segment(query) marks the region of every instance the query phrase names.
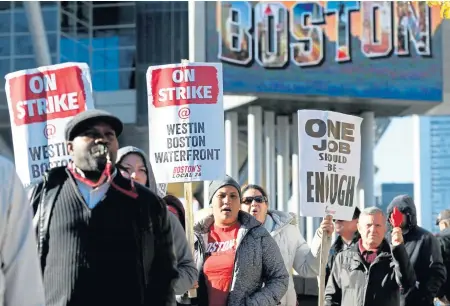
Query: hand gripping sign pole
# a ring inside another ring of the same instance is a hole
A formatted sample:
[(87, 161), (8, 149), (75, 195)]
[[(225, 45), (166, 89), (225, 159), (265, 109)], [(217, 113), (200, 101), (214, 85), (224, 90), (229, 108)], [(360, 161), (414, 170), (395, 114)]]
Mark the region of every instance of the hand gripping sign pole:
[[(186, 237), (189, 245), (191, 249), (193, 256), (194, 254), (194, 224), (193, 203), (193, 199), (192, 182), (184, 183), (184, 188), (185, 208), (185, 212), (186, 216), (185, 220), (186, 232)], [(197, 293), (196, 289), (190, 289), (188, 292), (188, 298), (197, 298)], [(188, 65), (190, 60), (183, 59), (181, 63), (184, 65)]]
[[(225, 151), (222, 67), (221, 63), (202, 63), (184, 60), (180, 63), (148, 67), (147, 72), (147, 85), (149, 102), (149, 137), (151, 144), (149, 148), (149, 158), (157, 182), (174, 183), (184, 183), (184, 190), (186, 221), (186, 236), (190, 247), (194, 252), (194, 227), (192, 182), (198, 182), (223, 178), (225, 174), (224, 150)], [(196, 290), (192, 290), (188, 293), (191, 298), (196, 297)]]
[[(326, 266), (328, 258), (329, 247), (330, 245), (331, 240), (330, 238), (326, 232), (322, 232), (321, 243), (321, 249), (319, 262), (320, 266), (319, 268), (318, 287), (318, 306), (322, 306), (324, 305), (325, 289), (326, 283), (325, 285)], [(332, 218), (332, 216), (328, 215), (324, 218)]]
[[(359, 180), (361, 152), (361, 126), (362, 118), (335, 112), (314, 110), (298, 110), (299, 163), (299, 173), (300, 215), (308, 217), (323, 217), (330, 222), (332, 218), (343, 220), (351, 220), (355, 209), (356, 189)], [(319, 262), (320, 266), (318, 281), (318, 305), (323, 306), (325, 299), (325, 273), (328, 254), (331, 244), (331, 238), (326, 232), (322, 232), (321, 247)]]

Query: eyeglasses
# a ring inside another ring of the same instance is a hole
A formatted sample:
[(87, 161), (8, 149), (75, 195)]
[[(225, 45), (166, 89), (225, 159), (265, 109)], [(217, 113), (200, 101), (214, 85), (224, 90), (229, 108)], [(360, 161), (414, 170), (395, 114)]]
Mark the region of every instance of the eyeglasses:
[(256, 196), (254, 197), (248, 197), (242, 198), (242, 203), (245, 204), (249, 205), (250, 204), (254, 201), (257, 203), (262, 203), (267, 202), (267, 198), (264, 196)]

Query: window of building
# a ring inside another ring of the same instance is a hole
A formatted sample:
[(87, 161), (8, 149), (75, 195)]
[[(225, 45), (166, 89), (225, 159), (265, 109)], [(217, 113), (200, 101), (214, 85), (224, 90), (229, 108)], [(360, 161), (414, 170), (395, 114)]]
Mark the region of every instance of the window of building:
[[(34, 55), (32, 36), (29, 34), (16, 34), (11, 37), (14, 42), (14, 55)], [(50, 53), (57, 53), (57, 41), (58, 37), (56, 32), (50, 32), (46, 34)]]
[(42, 8), (42, 15), (44, 23), (45, 30), (48, 31), (57, 31), (58, 29), (58, 11), (56, 6), (54, 7)]
[(11, 9), (11, 2), (13, 1), (0, 1), (0, 11), (9, 10)]
[(34, 56), (28, 56), (26, 57), (16, 57), (13, 61), (13, 71), (17, 71), (19, 70), (36, 68), (37, 66)]
[[(11, 30), (11, 11), (4, 11), (0, 10), (0, 34), (7, 33), (9, 34)], [(5, 1), (8, 2), (10, 1)]]
[(10, 56), (11, 54), (11, 44), (12, 40), (10, 35), (4, 35), (6, 36), (0, 35), (0, 57), (6, 56)]
[(122, 26), (132, 26), (136, 24), (135, 13), (136, 15), (135, 8), (136, 8), (135, 3), (130, 2), (126, 2), (121, 4), (113, 3), (115, 4), (106, 3), (103, 1), (99, 2), (93, 2), (93, 26), (95, 27), (104, 28)]
[(13, 31), (16, 33), (24, 33), (28, 32), (28, 19), (26, 14), (24, 10), (22, 9), (15, 9), (13, 12), (13, 24), (14, 26)]
[(134, 77), (134, 72), (133, 58), (135, 57), (136, 41), (135, 2), (114, 2), (110, 1), (94, 2), (87, 1), (79, 2), (63, 2), (61, 4), (61, 31), (62, 35), (60, 45), (62, 62), (71, 60), (84, 61), (88, 63), (91, 69), (94, 90), (107, 90), (128, 89), (135, 83), (129, 79)]
[[(58, 5), (57, 1), (39, 1), (40, 5), (44, 8), (51, 7), (55, 7)], [(11, 4), (13, 7), (14, 8), (23, 8), (23, 1), (4, 1), (7, 2), (11, 2)]]
[(33, 45), (31, 35), (27, 34), (17, 34), (13, 36), (14, 44), (14, 54), (17, 55), (33, 55), (34, 53)]
[(3, 77), (0, 78), (0, 91), (4, 91), (5, 84), (5, 80), (4, 76), (12, 71), (11, 67), (11, 63), (10, 59), (0, 58), (0, 73)]
[(188, 37), (188, 1), (147, 1), (145, 2), (136, 2), (137, 22), (137, 33), (136, 48), (137, 52), (136, 57), (136, 74), (138, 121), (139, 124), (144, 124), (147, 120), (148, 107), (146, 86), (146, 73), (148, 66), (180, 62), (184, 58), (188, 58), (189, 54)]

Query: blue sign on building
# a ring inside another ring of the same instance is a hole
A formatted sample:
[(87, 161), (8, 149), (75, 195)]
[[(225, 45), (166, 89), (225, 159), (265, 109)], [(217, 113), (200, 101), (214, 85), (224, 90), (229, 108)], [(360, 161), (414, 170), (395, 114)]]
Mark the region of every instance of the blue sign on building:
[(219, 1), (207, 2), (206, 39), (208, 43), (206, 53), (207, 61), (221, 61), (224, 66), (224, 91), (228, 93), (289, 94), (359, 98), (410, 100), (442, 102), (442, 20), (439, 14), (439, 8), (429, 8), (425, 2), (399, 1), (392, 2), (368, 1), (344, 1), (304, 2), (283, 1), (279, 2), (251, 1)]

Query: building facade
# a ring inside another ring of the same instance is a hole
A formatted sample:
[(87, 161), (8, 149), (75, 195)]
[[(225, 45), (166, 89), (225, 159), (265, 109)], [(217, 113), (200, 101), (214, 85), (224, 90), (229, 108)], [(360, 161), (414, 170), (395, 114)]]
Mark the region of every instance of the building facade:
[[(390, 120), (379, 120), (376, 126), (374, 118), (408, 114), (421, 114), (443, 103), (445, 60), (442, 52), (445, 43), (442, 38), (443, 26), (438, 9), (429, 9), (424, 2), (335, 2), (307, 3), (290, 1), (273, 3), (253, 1), (195, 2), (195, 22), (189, 21), (188, 1), (100, 1), (43, 1), (40, 6), (52, 63), (71, 61), (87, 62), (91, 69), (96, 107), (110, 110), (127, 123), (120, 143), (148, 148), (146, 73), (148, 66), (176, 62), (189, 57), (189, 42), (195, 45), (197, 61), (217, 61), (223, 63), (226, 118), (226, 140), (230, 144), (227, 171), (244, 183), (260, 183), (268, 188), (272, 208), (295, 210), (298, 176), (296, 172), (295, 111), (302, 108), (328, 109), (362, 116), (365, 120), (363, 126), (363, 152), (361, 172), (362, 206), (374, 204), (373, 177), (373, 147)], [(0, 70), (4, 74), (14, 70), (37, 67), (26, 11), (22, 1), (4, 1), (0, 5)], [(8, 114), (5, 95), (0, 94), (1, 140), (11, 145)], [(202, 184), (197, 188), (197, 197), (202, 200)], [(303, 18), (310, 15), (313, 24), (307, 25)], [(176, 187), (173, 192), (180, 196), (181, 189)]]
[(434, 222), (441, 211), (450, 207), (450, 116), (414, 116), (414, 133), (419, 136), (414, 138), (413, 157), (414, 155), (414, 178), (415, 190), (414, 195), (416, 200), (418, 211), (418, 222), (427, 229), (434, 232), (440, 231)]

